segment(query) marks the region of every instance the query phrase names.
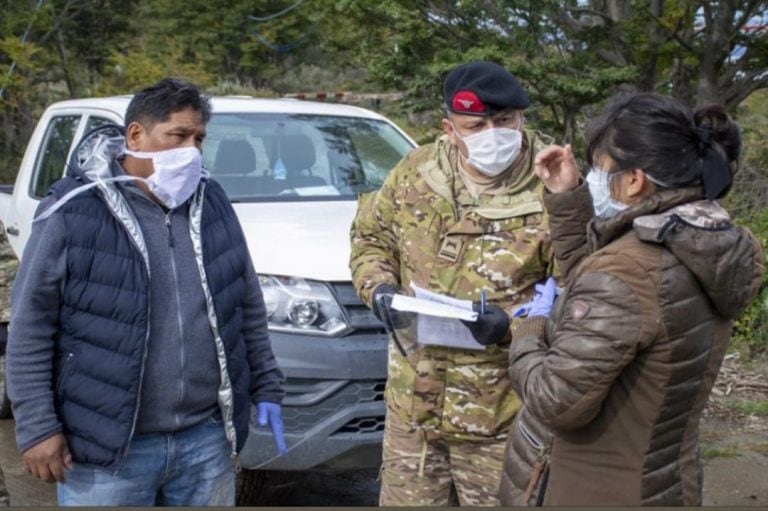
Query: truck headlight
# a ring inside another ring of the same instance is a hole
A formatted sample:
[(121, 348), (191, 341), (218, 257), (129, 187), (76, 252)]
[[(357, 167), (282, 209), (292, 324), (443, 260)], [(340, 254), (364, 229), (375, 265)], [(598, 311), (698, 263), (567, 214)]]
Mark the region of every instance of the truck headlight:
[(268, 275), (259, 275), (259, 281), (266, 305), (269, 329), (276, 331), (311, 334), (326, 336), (336, 336), (349, 329), (349, 325), (340, 306), (328, 287), (322, 283), (299, 278)]

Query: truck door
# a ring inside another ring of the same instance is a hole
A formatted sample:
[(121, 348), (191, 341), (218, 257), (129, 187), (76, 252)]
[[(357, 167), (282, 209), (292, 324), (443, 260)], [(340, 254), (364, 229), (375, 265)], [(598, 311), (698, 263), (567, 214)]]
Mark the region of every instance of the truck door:
[(71, 151), (81, 136), (91, 129), (103, 124), (116, 122), (106, 116), (95, 115), (84, 112), (61, 111), (48, 116), (47, 123), (44, 118), (40, 121), (45, 131), (33, 133), (29, 148), (38, 147), (35, 155), (26, 154), (15, 186), (20, 188), (14, 192), (14, 202), (15, 220), (8, 230), (9, 241), (19, 256), (29, 237), (35, 212), (40, 201), (54, 182), (64, 176)]
[[(35, 155), (26, 154), (22, 165), (14, 194), (14, 210), (16, 217), (13, 227), (8, 229), (9, 240), (15, 251), (20, 255), (20, 249), (25, 246), (30, 234), (31, 227), (35, 212), (40, 200), (45, 196), (52, 183), (63, 176), (65, 167), (73, 141), (82, 117), (78, 114), (64, 114), (51, 117), (41, 138), (39, 133), (34, 133), (28, 148), (38, 147)], [(31, 175), (25, 166), (32, 164)], [(30, 176), (27, 181), (23, 178)], [(32, 161), (27, 160), (34, 157)]]

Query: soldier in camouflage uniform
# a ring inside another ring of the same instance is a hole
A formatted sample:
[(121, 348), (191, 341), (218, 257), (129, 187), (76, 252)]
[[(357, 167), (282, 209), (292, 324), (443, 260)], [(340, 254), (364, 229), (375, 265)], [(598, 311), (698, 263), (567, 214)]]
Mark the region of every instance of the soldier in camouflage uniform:
[[(5, 390), (5, 371), (4, 367), (5, 361), (5, 352), (7, 341), (8, 325), (10, 318), (10, 295), (18, 264), (16, 256), (8, 242), (4, 227), (0, 223), (0, 370), (0, 388), (0, 418), (6, 418), (10, 413), (9, 403)], [(2, 469), (0, 467), (0, 506), (9, 506), (9, 497)]]
[[(534, 284), (552, 273), (552, 253), (547, 221), (542, 204), (542, 186), (532, 171), (535, 152), (551, 143), (551, 138), (523, 128), (523, 109), (529, 105), (526, 93), (514, 77), (498, 65), (486, 62), (474, 62), (454, 68), (447, 76), (444, 86), (447, 115), (443, 122), (445, 132), (434, 143), (413, 150), (394, 169), (378, 192), (361, 198), (351, 233), (352, 251), (350, 263), (357, 292), (382, 320), (378, 299), (387, 292), (403, 292), (410, 282), (429, 290), (461, 299), (477, 300), (484, 290), (493, 310), (501, 312), (503, 329), (490, 336), (472, 333), (488, 347), (483, 350), (421, 345), (401, 334), (399, 344), (390, 343), (380, 505), (468, 505), (497, 505), (506, 432), (522, 402), (511, 389), (507, 369), (510, 322), (514, 328), (518, 320), (509, 317), (515, 307), (533, 296)], [(492, 139), (489, 150), (476, 142), (478, 132)], [(514, 137), (515, 130), (519, 145), (502, 142)]]

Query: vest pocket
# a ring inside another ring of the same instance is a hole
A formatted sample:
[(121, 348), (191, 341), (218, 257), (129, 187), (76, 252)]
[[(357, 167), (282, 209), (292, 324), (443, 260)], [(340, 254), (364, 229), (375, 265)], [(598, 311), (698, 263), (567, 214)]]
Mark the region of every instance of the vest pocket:
[(74, 357), (74, 353), (68, 352), (63, 356), (59, 366), (59, 372), (57, 377), (56, 384), (54, 391), (55, 395), (60, 395), (63, 382), (71, 371), (72, 363)]

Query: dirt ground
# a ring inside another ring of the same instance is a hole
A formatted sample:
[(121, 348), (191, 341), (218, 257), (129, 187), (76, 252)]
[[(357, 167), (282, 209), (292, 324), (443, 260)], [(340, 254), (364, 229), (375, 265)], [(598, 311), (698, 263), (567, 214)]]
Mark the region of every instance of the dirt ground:
[(703, 417), (700, 430), (700, 446), (704, 469), (704, 505), (753, 506), (768, 507), (768, 359), (762, 359), (748, 364), (742, 363), (737, 355), (729, 355), (724, 362)]
[[(768, 360), (750, 364), (741, 363), (737, 356), (730, 356), (725, 361), (701, 424), (700, 438), (704, 477), (704, 505), (721, 506), (753, 506), (768, 507), (768, 401)], [(376, 506), (378, 493), (375, 470), (332, 474), (290, 474), (275, 493), (259, 504), (274, 506)], [(15, 506), (56, 506), (54, 486), (34, 480), (23, 472), (13, 438), (13, 420), (2, 420), (0, 424), (0, 464), (5, 472), (11, 497), (11, 504)]]

